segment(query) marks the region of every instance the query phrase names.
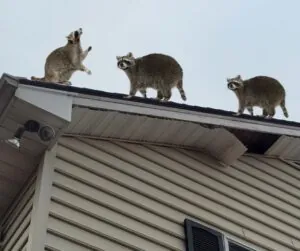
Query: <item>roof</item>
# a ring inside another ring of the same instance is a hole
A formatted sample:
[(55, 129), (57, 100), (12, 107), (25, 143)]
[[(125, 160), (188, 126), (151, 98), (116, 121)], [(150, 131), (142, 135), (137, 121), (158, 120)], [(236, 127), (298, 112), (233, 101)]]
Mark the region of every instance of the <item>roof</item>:
[[(41, 157), (47, 149), (52, 149), (61, 135), (99, 139), (130, 142), (190, 149), (207, 153), (226, 166), (231, 165), (245, 153), (253, 153), (276, 156), (300, 162), (300, 123), (275, 119), (266, 119), (245, 115), (236, 117), (233, 112), (170, 102), (161, 102), (151, 99), (136, 97), (130, 99), (124, 98), (128, 94), (111, 93), (83, 88), (31, 81), (25, 78), (15, 77), (4, 73), (0, 81), (0, 141), (0, 195), (0, 217), (35, 169), (39, 163)], [(37, 134), (26, 132), (21, 140), (21, 148), (17, 151), (2, 141), (13, 137), (17, 129), (29, 120), (37, 120), (40, 124), (51, 126), (57, 136), (48, 142), (42, 142)]]
[[(36, 81), (32, 81), (24, 78), (19, 79), (20, 84), (39, 87), (50, 89), (63, 91), (71, 93), (78, 93), (80, 94), (120, 100), (124, 100), (129, 101), (125, 97), (129, 94), (114, 93), (97, 90), (92, 89), (69, 86), (50, 83), (45, 83)], [(138, 96), (135, 96), (130, 99), (130, 102), (132, 102), (155, 105), (164, 107), (175, 108), (188, 111), (199, 112), (209, 114), (220, 115), (226, 117), (236, 118), (235, 114), (236, 112), (217, 109), (207, 107), (203, 107), (173, 102), (172, 101), (166, 102), (161, 102), (150, 98), (146, 99)], [(295, 126), (300, 128), (300, 122), (276, 119), (277, 118), (269, 119), (265, 119), (261, 117), (248, 115), (249, 114), (243, 114), (238, 117), (254, 121), (262, 121), (265, 123), (282, 125)]]

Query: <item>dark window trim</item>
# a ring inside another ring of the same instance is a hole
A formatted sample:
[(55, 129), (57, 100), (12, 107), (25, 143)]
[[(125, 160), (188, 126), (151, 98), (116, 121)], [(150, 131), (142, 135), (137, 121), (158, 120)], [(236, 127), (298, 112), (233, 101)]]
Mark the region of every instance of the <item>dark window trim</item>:
[(230, 243), (236, 245), (234, 246), (238, 246), (246, 250), (251, 251), (255, 251), (254, 249), (247, 246), (241, 243), (231, 239), (232, 238), (227, 238), (228, 248), (229, 251), (229, 247)]
[(234, 240), (229, 237), (226, 236), (222, 233), (210, 227), (205, 226), (200, 223), (197, 222), (187, 218), (184, 221), (185, 238), (186, 246), (186, 251), (194, 251), (193, 233), (192, 229), (193, 227), (202, 229), (214, 235), (218, 238), (219, 244), (219, 251), (229, 251), (229, 244), (231, 243), (242, 248), (246, 250), (252, 251), (256, 250), (244, 244)]
[(196, 222), (189, 219), (186, 219), (184, 220), (186, 240), (186, 245), (187, 251), (194, 251), (193, 240), (193, 236), (192, 229), (193, 227), (200, 228), (213, 234), (217, 236), (219, 240), (219, 251), (223, 251), (227, 250), (225, 248), (224, 235), (221, 233), (217, 231), (207, 227), (201, 224)]

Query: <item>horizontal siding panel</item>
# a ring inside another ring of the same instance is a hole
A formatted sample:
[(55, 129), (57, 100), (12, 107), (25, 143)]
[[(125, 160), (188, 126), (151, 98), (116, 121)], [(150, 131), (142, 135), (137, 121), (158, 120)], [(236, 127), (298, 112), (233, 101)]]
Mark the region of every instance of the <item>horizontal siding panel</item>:
[(27, 236), (28, 236), (28, 228), (30, 223), (31, 215), (32, 214), (28, 214), (26, 217), (18, 227), (11, 237), (6, 241), (4, 243), (3, 247), (3, 251), (7, 251), (14, 250), (13, 248), (14, 248), (20, 238)]
[[(72, 194), (79, 196), (84, 199), (98, 204), (131, 218), (150, 226), (158, 229), (172, 236), (183, 239), (184, 235), (183, 231), (179, 225), (152, 212), (146, 208), (143, 208), (142, 204), (127, 201), (123, 198), (119, 198), (114, 194), (109, 194), (107, 190), (101, 192), (101, 190), (73, 179), (64, 175), (57, 174), (54, 182), (53, 193), (53, 199), (58, 200), (62, 199), (62, 196), (67, 195), (66, 190), (72, 197)], [(66, 197), (64, 201), (69, 201)]]
[(45, 249), (43, 250), (50, 251), (76, 251), (95, 250), (99, 250), (104, 251), (100, 249), (96, 249), (91, 246), (86, 246), (81, 244), (77, 244), (73, 241), (75, 240), (69, 240), (63, 237), (54, 235), (48, 232), (45, 243)]
[[(21, 193), (12, 205), (5, 215), (1, 225), (2, 225), (3, 230), (4, 234), (6, 233), (8, 228), (15, 222), (18, 216), (22, 211), (26, 205), (32, 203), (32, 200), (35, 188), (35, 178), (31, 180), (30, 180), (28, 185), (26, 185), (24, 189), (21, 190), (25, 191)], [(28, 202), (31, 201), (30, 203)]]
[(28, 240), (29, 232), (29, 225), (28, 225), (22, 234), (19, 238), (15, 243), (13, 247), (13, 249), (8, 249), (11, 250), (19, 250), (17, 251), (24, 249), (25, 251)]
[[(245, 156), (240, 160), (244, 163), (251, 167), (250, 168), (255, 169), (250, 171), (252, 175), (266, 183), (268, 183), (292, 195), (298, 199), (298, 205), (300, 208), (300, 201), (299, 203), (300, 194), (299, 196), (300, 192), (299, 186), (300, 180), (297, 179), (289, 175), (258, 160), (254, 158), (249, 156)], [(245, 171), (250, 170), (245, 168), (246, 169)], [(240, 168), (240, 166), (237, 167)]]
[[(182, 168), (185, 173), (188, 169), (190, 174), (193, 169), (189, 168), (169, 159), (166, 166), (165, 157), (148, 148), (132, 144), (131, 152), (124, 150), (123, 156), (118, 155), (121, 151), (120, 146), (104, 141), (97, 142), (106, 152), (102, 151), (82, 142), (68, 138), (61, 140), (61, 144), (58, 148), (58, 157), (57, 172), (55, 184), (66, 186), (71, 190), (75, 189), (72, 180), (92, 188), (87, 190), (97, 189), (110, 194), (135, 206), (139, 206), (138, 202), (145, 209), (179, 226), (174, 232), (178, 235), (183, 235), (183, 221), (185, 217), (191, 217), (216, 227), (237, 237), (242, 238), (262, 247), (277, 250), (293, 250), (299, 246), (299, 227), (284, 221), (286, 211), (273, 209), (270, 215), (265, 212), (271, 206), (254, 196), (250, 196), (260, 210), (251, 206), (247, 208), (247, 203), (241, 199), (235, 201), (232, 197), (219, 193), (207, 186), (186, 175), (179, 175), (177, 170), (169, 168), (168, 164)], [(152, 243), (159, 242), (159, 238), (150, 234), (146, 219), (145, 221), (134, 226), (134, 220), (131, 228), (152, 238)], [(156, 160), (151, 162), (144, 158), (139, 160), (140, 148), (145, 148), (143, 152), (148, 152)], [(277, 199), (252, 187), (254, 191), (262, 196), (269, 196), (270, 201), (276, 202)], [(179, 247), (175, 240), (173, 246), (181, 251), (184, 246), (184, 240), (179, 238)], [(221, 180), (225, 174), (206, 165), (206, 169), (215, 171)], [(237, 189), (235, 196), (243, 196), (242, 191)], [(66, 178), (70, 179), (69, 185), (63, 182)], [(227, 191), (233, 190), (232, 186), (227, 186)], [(156, 210), (154, 205), (158, 205), (161, 210)], [(228, 175), (231, 180), (240, 181)], [(289, 215), (290, 219), (298, 220), (291, 215)], [(173, 243), (173, 237), (169, 237), (169, 241)], [(214, 177), (215, 186), (219, 184)], [(203, 181), (206, 175), (202, 173)], [(271, 215), (277, 213), (277, 218)], [(194, 158), (187, 158), (196, 162)], [(175, 149), (174, 151), (184, 155)], [(109, 155), (106, 151), (112, 151)], [(133, 164), (132, 159), (137, 162)], [(162, 227), (161, 231), (166, 232)], [(158, 149), (168, 149), (162, 147)], [(124, 143), (123, 145), (130, 146)]]
[(92, 250), (103, 251), (101, 250), (110, 251), (130, 251), (135, 250), (119, 244), (114, 241), (110, 241), (96, 234), (85, 231), (75, 226), (69, 224), (61, 220), (50, 217), (48, 224), (48, 231), (45, 243), (45, 249), (48, 250), (70, 251), (77, 250)]
[[(141, 177), (146, 177), (148, 184), (151, 180), (151, 185), (158, 186), (161, 190), (165, 190), (171, 194), (175, 195), (180, 196), (181, 199), (186, 199), (186, 201), (204, 209), (208, 211), (211, 211), (220, 216), (238, 224), (242, 226), (250, 228), (251, 230), (260, 231), (260, 234), (265, 235), (269, 238), (275, 237), (278, 240), (282, 240), (282, 243), (292, 245), (292, 241), (290, 237), (286, 237), (276, 232), (271, 228), (267, 228), (264, 224), (261, 224), (250, 219), (240, 214), (227, 209), (230, 204), (229, 202), (226, 208), (220, 204), (213, 203), (212, 201), (208, 199), (198, 195), (193, 192), (190, 192), (180, 188), (180, 187), (174, 185), (166, 180), (162, 180), (155, 176), (149, 173), (135, 167), (127, 164), (113, 157), (102, 152), (100, 157), (98, 152), (93, 153), (93, 150), (87, 146), (84, 147), (88, 155), (94, 154), (93, 155), (92, 158), (97, 158), (97, 154), (101, 159), (105, 159), (108, 164), (117, 166), (124, 170), (123, 172), (125, 172), (133, 176), (137, 179), (143, 179)], [(190, 180), (186, 182), (186, 185), (190, 187), (193, 185)], [(291, 229), (291, 234), (296, 238), (300, 236), (296, 234)], [(177, 201), (174, 197), (174, 203), (183, 203), (185, 202)], [(182, 176), (180, 180), (182, 184), (185, 181), (183, 177)], [(167, 195), (166, 194), (165, 199), (169, 199), (172, 197)], [(165, 170), (158, 170), (157, 173), (161, 173)], [(117, 173), (111, 175), (114, 177), (117, 177)], [(75, 147), (75, 142), (73, 142), (71, 146)], [(126, 179), (120, 177), (120, 181)], [(151, 191), (150, 187), (146, 190)], [(217, 196), (215, 195), (210, 197), (213, 198)], [(277, 227), (275, 223), (273, 227)], [(201, 190), (201, 188), (197, 188), (199, 189), (194, 190)], [(152, 189), (153, 193), (156, 191)], [(198, 202), (193, 202), (195, 200)], [(266, 234), (269, 232), (269, 235)], [(233, 201), (230, 202), (234, 203)]]
[[(155, 148), (159, 149), (160, 153), (163, 152), (164, 156), (157, 157), (158, 153), (150, 150), (145, 147), (135, 145), (125, 144), (127, 149), (131, 147), (135, 148), (139, 155), (133, 153), (110, 143), (106, 143), (102, 146), (94, 141), (90, 144), (97, 144), (97, 147), (104, 151), (112, 153), (122, 159), (127, 157), (131, 163), (138, 165), (148, 170), (169, 180), (176, 180), (177, 184), (183, 185), (185, 182), (185, 187), (189, 188), (196, 192), (200, 193), (210, 199), (216, 201), (241, 212), (261, 221), (266, 222), (275, 228), (281, 227), (282, 231), (287, 231), (297, 238), (300, 236), (300, 221), (295, 222), (295, 218), (258, 201), (235, 189), (229, 187), (198, 172), (199, 165), (194, 165), (193, 169), (189, 168), (185, 165), (182, 165), (178, 162), (173, 162), (166, 158), (167, 155), (177, 158), (186, 163), (191, 164), (191, 160), (179, 153), (166, 148), (158, 147), (148, 147), (155, 149)], [(289, 220), (288, 224), (294, 226), (292, 228), (281, 222), (286, 223), (286, 216)], [(274, 219), (274, 216), (280, 220), (280, 221)], [(258, 210), (252, 210), (251, 207)], [(106, 157), (104, 161), (108, 161)]]
[(4, 237), (3, 244), (3, 251), (20, 250), (25, 250), (28, 239), (30, 220), (31, 222), (31, 214), (33, 201), (33, 197), (35, 185), (35, 178), (37, 177), (32, 177), (24, 187), (22, 192), (13, 204), (4, 217), (2, 224), (2, 232)]
[[(55, 202), (52, 202), (50, 209), (51, 212), (55, 212), (55, 210), (62, 209), (63, 206), (68, 207), (73, 210), (87, 215), (93, 217), (97, 220), (104, 222), (113, 226), (117, 228), (123, 229), (125, 231), (131, 232), (136, 235), (141, 235), (141, 237), (147, 238), (151, 240), (152, 242), (156, 241), (168, 247), (175, 249), (176, 246), (180, 246), (182, 244), (182, 240), (175, 237), (169, 235), (161, 231), (152, 227), (146, 225), (138, 221), (128, 217), (102, 206), (70, 193), (60, 190), (58, 194), (58, 188), (56, 191), (56, 196), (53, 195), (53, 201), (55, 196)], [(141, 234), (143, 231), (143, 237)], [(55, 203), (57, 200), (58, 204)]]
[[(93, 197), (98, 191), (102, 191), (117, 198), (125, 201), (129, 203), (159, 216), (164, 219), (174, 223), (182, 224), (181, 218), (186, 215), (177, 210), (150, 198), (138, 192), (101, 177), (87, 171), (78, 167), (62, 161), (63, 165), (56, 170), (65, 174), (64, 175), (60, 175), (55, 178), (55, 182), (59, 183), (71, 190), (75, 191), (82, 194), (84, 190), (79, 190), (79, 188), (84, 188), (82, 184), (90, 186), (95, 189), (90, 189), (89, 192)], [(67, 180), (64, 176), (65, 175), (69, 177)], [(177, 227), (173, 229), (176, 231)], [(81, 175), (80, 177), (78, 173)]]
[[(146, 250), (169, 250), (162, 247), (130, 233), (121, 229), (114, 227), (111, 225), (104, 222), (99, 221), (89, 216), (64, 207), (60, 207), (60, 211), (55, 214), (51, 213), (51, 217), (49, 219), (49, 229), (54, 229), (57, 231), (64, 223), (69, 225), (65, 229), (68, 234), (70, 228), (70, 234), (73, 227), (82, 232), (80, 233), (86, 232), (92, 234), (93, 232), (95, 239), (97, 236), (106, 237), (113, 241), (121, 243), (120, 238), (126, 247), (134, 247), (139, 250), (143, 249)], [(101, 248), (101, 245), (98, 246)]]
[[(299, 228), (297, 229), (286, 224), (281, 221), (276, 220), (272, 217), (270, 217), (266, 214), (259, 212), (261, 211), (254, 210), (249, 207), (249, 201), (245, 204), (240, 203), (235, 200), (221, 194), (220, 191), (215, 191), (204, 186), (198, 183), (200, 179), (201, 181), (201, 177), (197, 177), (197, 173), (193, 172), (185, 167), (178, 164), (175, 167), (175, 164), (163, 167), (160, 165), (155, 165), (152, 161), (152, 163), (146, 159), (140, 158), (136, 155), (109, 143), (105, 144), (105, 145), (105, 151), (110, 151), (120, 158), (128, 157), (132, 163), (140, 163), (139, 165), (144, 167), (146, 171), (147, 170), (173, 182), (180, 186), (184, 187), (190, 190), (195, 193), (200, 194), (204, 196), (211, 201), (212, 200), (234, 210), (238, 210), (239, 212), (262, 222), (266, 222), (272, 227), (291, 235), (295, 238), (300, 238), (300, 233)], [(150, 156), (156, 153), (152, 152), (143, 147), (139, 147), (137, 151), (140, 154), (145, 151), (149, 153), (149, 157)], [(106, 155), (102, 157), (105, 161), (109, 161), (110, 157)], [(202, 199), (201, 202), (207, 205), (210, 203)], [(235, 193), (238, 191), (231, 191), (231, 193)], [(223, 208), (218, 207), (218, 211)], [(124, 154), (121, 157), (121, 152)], [(222, 187), (223, 190), (227, 188)], [(204, 179), (208, 179), (206, 176)], [(244, 194), (239, 196), (245, 196)], [(207, 182), (212, 182), (208, 180)], [(104, 147), (102, 150), (104, 151)]]
[[(196, 161), (202, 163), (211, 169), (204, 168), (200, 170), (206, 173), (206, 175), (215, 177), (222, 181), (227, 185), (232, 187), (245, 193), (271, 206), (289, 214), (295, 218), (296, 220), (300, 219), (300, 210), (288, 199), (294, 200), (295, 198), (284, 192), (278, 189), (250, 176), (245, 173), (240, 171), (233, 167), (226, 167), (228, 168), (221, 167), (215, 162), (214, 162), (204, 154), (197, 152), (182, 150), (178, 150), (185, 155), (190, 157)], [(236, 161), (240, 165), (244, 165), (240, 161)], [(251, 170), (251, 165), (247, 167)], [(296, 204), (298, 204), (298, 200), (296, 199)]]
[[(141, 208), (145, 208), (152, 211), (157, 214), (171, 221), (181, 224), (182, 232), (183, 234), (183, 220), (186, 216), (185, 209), (179, 210), (175, 207), (170, 206), (165, 203), (149, 197), (142, 194), (127, 187), (122, 186), (114, 182), (100, 177), (95, 175), (95, 174), (80, 168), (74, 165), (68, 164), (66, 162), (61, 166), (59, 167), (59, 171), (62, 171), (70, 177), (70, 183), (67, 179), (62, 179), (62, 175), (55, 177), (56, 182), (62, 183), (66, 186), (76, 189), (79, 184), (75, 181), (80, 181), (90, 185), (96, 188), (106, 191), (110, 194), (114, 194), (115, 196), (123, 199), (137, 205), (140, 205)], [(239, 227), (231, 222), (219, 217), (215, 216), (210, 213), (200, 209), (196, 210), (194, 210), (198, 212), (190, 215), (197, 217), (197, 213), (209, 220), (218, 220), (219, 226), (226, 225), (230, 229), (235, 232), (239, 232), (243, 237), (243, 230)]]
[(30, 221), (30, 217), (32, 208), (32, 198), (26, 205), (20, 213), (16, 219), (13, 223), (7, 230), (3, 232), (5, 237), (6, 240), (7, 238), (7, 241), (12, 237), (19, 228), (22, 223), (29, 217), (29, 221)]
[[(181, 152), (173, 149), (153, 147), (149, 148), (155, 151), (154, 153), (147, 151), (145, 147), (138, 147), (138, 154), (150, 159), (150, 156), (154, 156), (152, 161), (163, 162), (166, 167), (173, 169), (190, 178), (196, 180), (206, 186), (216, 190), (219, 193), (221, 193), (243, 203), (249, 207), (252, 207), (267, 214), (296, 228), (300, 229), (300, 220), (298, 217), (299, 211), (296, 207), (291, 207), (286, 203), (275, 198), (268, 194), (263, 192), (255, 186), (257, 181), (251, 177), (235, 170), (233, 167), (217, 167), (215, 163), (212, 160), (210, 166), (206, 165), (194, 159), (199, 157), (191, 155), (189, 155), (185, 152)], [(201, 155), (200, 156), (204, 163), (206, 158), (207, 157)], [(130, 148), (129, 144), (126, 148)], [(163, 155), (157, 157), (156, 155)]]
[(296, 167), (294, 163), (294, 165), (289, 164), (289, 163), (282, 160), (278, 161), (278, 159), (270, 158), (262, 158), (258, 156), (255, 156), (256, 159), (279, 170), (296, 178), (300, 181), (300, 171), (299, 167)]

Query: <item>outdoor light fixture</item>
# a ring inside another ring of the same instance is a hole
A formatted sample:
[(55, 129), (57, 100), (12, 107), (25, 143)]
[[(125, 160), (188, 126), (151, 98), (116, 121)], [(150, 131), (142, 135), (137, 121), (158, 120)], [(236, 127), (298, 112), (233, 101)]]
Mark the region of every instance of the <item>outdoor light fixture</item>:
[(36, 121), (32, 120), (28, 120), (23, 126), (19, 127), (14, 135), (14, 138), (5, 140), (6, 143), (18, 149), (20, 148), (20, 141), (25, 131), (27, 131), (33, 133), (37, 133), (40, 139), (45, 142), (48, 141), (49, 141), (55, 137), (55, 132), (53, 128), (49, 126), (42, 126)]
[(49, 141), (55, 137), (55, 132), (53, 128), (49, 126), (42, 126), (38, 132), (38, 135), (41, 140), (45, 142)]

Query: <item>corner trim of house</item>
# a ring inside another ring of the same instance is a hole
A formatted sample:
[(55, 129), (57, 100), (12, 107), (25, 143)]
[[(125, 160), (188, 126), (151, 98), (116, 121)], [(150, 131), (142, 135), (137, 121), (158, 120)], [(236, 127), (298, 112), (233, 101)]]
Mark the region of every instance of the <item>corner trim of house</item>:
[(33, 200), (33, 206), (31, 218), (31, 222), (29, 228), (29, 234), (27, 246), (27, 249), (31, 251), (37, 251), (44, 250), (45, 243), (47, 230), (47, 225), (49, 210), (51, 195), (51, 191), (54, 173), (54, 166), (56, 155), (56, 146), (50, 151), (46, 151), (38, 167), (37, 172), (37, 177), (34, 197)]

